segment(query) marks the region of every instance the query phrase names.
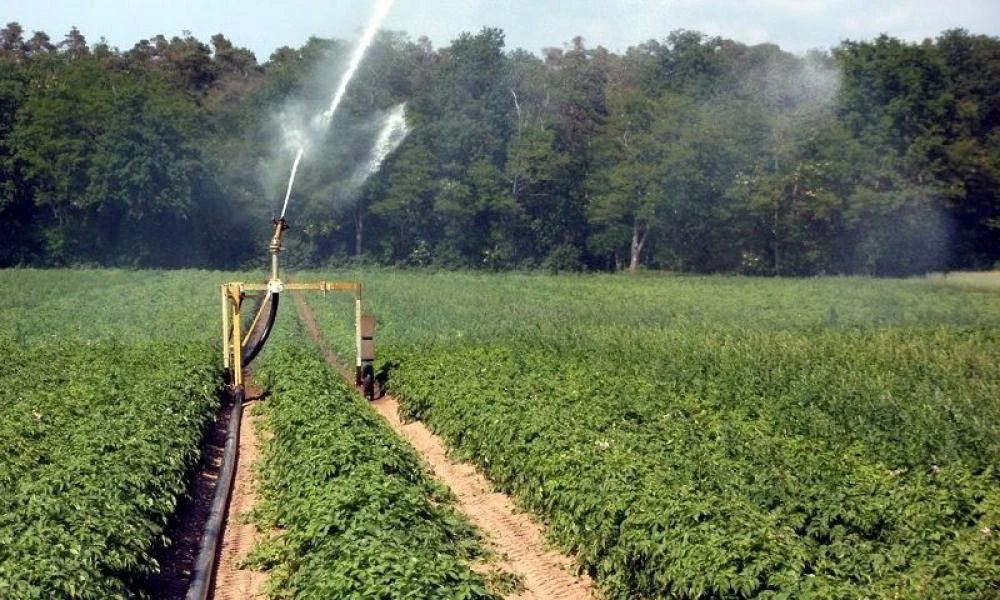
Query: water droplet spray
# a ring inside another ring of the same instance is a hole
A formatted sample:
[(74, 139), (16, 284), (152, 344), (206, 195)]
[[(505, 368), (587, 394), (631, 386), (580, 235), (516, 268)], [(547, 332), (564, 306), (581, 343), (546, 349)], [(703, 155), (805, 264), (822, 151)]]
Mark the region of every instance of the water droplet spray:
[[(354, 49), (347, 69), (341, 79), (332, 97), (329, 107), (313, 119), (313, 125), (317, 135), (324, 135), (329, 127), (330, 123), (346, 92), (348, 86), (373, 39), (376, 32), (395, 0), (378, 0), (371, 16)], [(306, 144), (300, 142), (297, 146), (280, 218), (284, 219), (299, 164), (304, 153)]]

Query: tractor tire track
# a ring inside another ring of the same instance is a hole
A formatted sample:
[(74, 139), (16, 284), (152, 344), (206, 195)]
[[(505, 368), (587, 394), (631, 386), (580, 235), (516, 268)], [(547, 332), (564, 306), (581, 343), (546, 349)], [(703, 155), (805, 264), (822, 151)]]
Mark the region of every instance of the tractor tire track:
[[(523, 577), (523, 589), (508, 598), (519, 600), (583, 600), (593, 597), (593, 582), (586, 576), (573, 576), (574, 564), (573, 558), (546, 548), (542, 527), (526, 514), (516, 512), (513, 502), (506, 494), (492, 491), (488, 481), (470, 464), (452, 462), (447, 455), (445, 444), (421, 422), (403, 423), (399, 417), (397, 398), (386, 395), (371, 404), (395, 431), (414, 447), (428, 466), (432, 476), (452, 490), (458, 500), (457, 506), (485, 535), (501, 559), (498, 567)], [(299, 315), (311, 337), (322, 349), (329, 364), (353, 384), (353, 376), (327, 347), (311, 310), (299, 294), (294, 294)]]

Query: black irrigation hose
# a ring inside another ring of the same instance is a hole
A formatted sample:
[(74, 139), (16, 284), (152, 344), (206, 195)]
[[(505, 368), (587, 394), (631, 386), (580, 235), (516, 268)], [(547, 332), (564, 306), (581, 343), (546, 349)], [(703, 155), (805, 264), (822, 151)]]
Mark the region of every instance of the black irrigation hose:
[(238, 449), (242, 407), (245, 397), (245, 391), (240, 387), (236, 391), (222, 458), (222, 467), (216, 482), (216, 487), (209, 516), (200, 542), (199, 551), (192, 574), (191, 582), (185, 600), (206, 600), (210, 594), (212, 578), (226, 510), (232, 486)]
[[(256, 331), (252, 331), (248, 337), (245, 347), (241, 350), (242, 364), (245, 368), (254, 359), (263, 347), (268, 338), (273, 326), (276, 316), (278, 307), (279, 295), (277, 292), (270, 292), (265, 302), (268, 306), (268, 316), (262, 328), (258, 326)], [(263, 304), (259, 310), (264, 310)], [(259, 318), (255, 321), (259, 323)]]
[[(245, 390), (240, 386), (236, 391), (223, 453), (221, 470), (217, 480), (209, 516), (200, 542), (199, 549), (187, 594), (185, 600), (207, 600), (210, 593), (213, 573), (221, 539), (225, 515), (232, 487), (238, 450), (242, 406), (245, 399)], [(268, 313), (263, 325), (257, 325), (249, 335), (245, 346), (240, 353), (242, 366), (247, 366), (257, 355), (263, 347), (271, 332), (277, 313), (279, 297), (278, 292), (271, 292), (265, 300)], [(258, 310), (262, 311), (266, 308), (261, 305)], [(260, 323), (260, 319), (256, 318), (254, 323)]]

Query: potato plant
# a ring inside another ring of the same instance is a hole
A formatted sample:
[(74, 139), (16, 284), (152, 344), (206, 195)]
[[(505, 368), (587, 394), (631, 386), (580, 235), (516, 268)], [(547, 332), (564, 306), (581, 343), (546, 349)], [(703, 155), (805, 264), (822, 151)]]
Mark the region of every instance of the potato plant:
[(125, 598), (146, 595), (142, 578), (158, 569), (153, 550), (163, 542), (166, 526), (185, 487), (189, 469), (199, 458), (201, 433), (219, 405), (221, 377), (215, 348), (202, 325), (215, 315), (208, 300), (192, 294), (184, 304), (177, 299), (196, 286), (209, 288), (216, 275), (186, 273), (162, 274), (109, 271), (0, 271), (0, 284), (6, 296), (0, 327), (0, 392), (4, 404), (0, 414), (0, 598)]
[[(367, 302), (378, 316), (379, 365), (408, 418), (421, 418), (445, 438), (455, 453), (476, 463), (496, 485), (546, 522), (552, 540), (577, 554), (580, 568), (593, 574), (608, 598), (855, 598), (866, 597), (991, 598), (1000, 593), (1000, 426), (1000, 338), (1000, 306), (995, 293), (951, 288), (932, 281), (836, 279), (790, 281), (692, 277), (577, 277), (434, 275), (385, 272), (367, 276)], [(349, 324), (329, 310), (323, 324), (331, 331), (348, 331)]]
[(256, 373), (257, 382), (267, 387), (268, 396), (261, 405), (268, 434), (262, 466), (261, 501), (255, 513), (263, 533), (280, 532), (256, 551), (254, 564), (269, 571), (268, 584), (270, 596), (278, 598), (445, 598), (457, 600), (495, 599), (481, 576), (470, 569), (470, 562), (483, 556), (483, 549), (470, 525), (452, 509), (447, 492), (429, 480), (417, 455), (369, 408), (355, 390), (327, 365), (294, 320), (288, 304)]

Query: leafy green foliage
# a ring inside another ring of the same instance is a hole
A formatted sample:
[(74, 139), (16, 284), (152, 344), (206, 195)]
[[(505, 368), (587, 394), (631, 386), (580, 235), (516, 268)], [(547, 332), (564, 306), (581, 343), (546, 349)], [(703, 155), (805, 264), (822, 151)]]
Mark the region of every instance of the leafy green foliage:
[(483, 552), (470, 525), (453, 510), (446, 491), (430, 482), (417, 455), (386, 426), (349, 385), (322, 360), (316, 348), (303, 347), (299, 339), (307, 334), (283, 320), (255, 377), (266, 385), (269, 393), (263, 407), (266, 425), (272, 436), (266, 441), (262, 472), (262, 500), (257, 509), (258, 521), (264, 531), (277, 529), (281, 533), (258, 549), (254, 563), (269, 570), (268, 586), (272, 595), (279, 598), (416, 598), (495, 599), (480, 575), (471, 572), (468, 563)]
[[(1000, 258), (995, 241), (1000, 214), (1000, 39), (953, 29), (922, 45), (885, 36), (796, 57), (772, 44), (750, 45), (686, 30), (637, 44), (620, 55), (577, 38), (539, 54), (506, 48), (504, 32), (488, 27), (476, 33), (463, 32), (444, 49), (401, 32), (381, 32), (367, 52), (328, 135), (310, 148), (297, 178), (291, 220), (301, 235), (290, 240), (298, 266), (340, 264), (365, 257), (384, 264), (487, 269), (611, 270), (649, 268), (680, 271), (786, 275), (837, 273), (893, 276), (963, 268), (991, 268)], [(0, 29), (0, 209), (5, 245), (0, 251), (0, 265), (204, 266), (236, 268), (248, 262), (283, 194), (290, 162), (283, 122), (305, 121), (324, 109), (351, 47), (345, 41), (310, 38), (300, 48), (280, 47), (265, 62), (218, 33), (206, 44), (189, 35), (143, 39), (127, 52), (88, 42), (75, 28), (57, 46), (41, 31), (27, 41), (18, 23)], [(356, 177), (388, 108), (405, 102), (410, 135), (366, 182)]]
[[(0, 327), (0, 382), (5, 410), (0, 415), (0, 596), (7, 598), (124, 598), (142, 595), (142, 577), (158, 570), (153, 551), (165, 542), (165, 527), (185, 489), (188, 472), (200, 455), (201, 434), (218, 407), (221, 377), (217, 367), (218, 355), (202, 324), (217, 314), (211, 292), (218, 277), (212, 274), (128, 274), (120, 272), (0, 271), (4, 291), (3, 323)], [(189, 293), (200, 286), (202, 295)]]
[[(585, 278), (376, 275), (365, 276), (367, 303), (379, 316), (378, 347), (393, 392), (402, 398), (405, 416), (423, 419), (521, 505), (543, 518), (554, 541), (577, 554), (580, 568), (594, 574), (608, 598), (692, 598), (993, 597), (1000, 585), (997, 459), (1000, 455), (997, 325), (1000, 317), (992, 292), (961, 290), (924, 281), (825, 280), (769, 281), (723, 278)], [(333, 310), (322, 325), (344, 333), (342, 352), (349, 353), (349, 321), (332, 319)]]

